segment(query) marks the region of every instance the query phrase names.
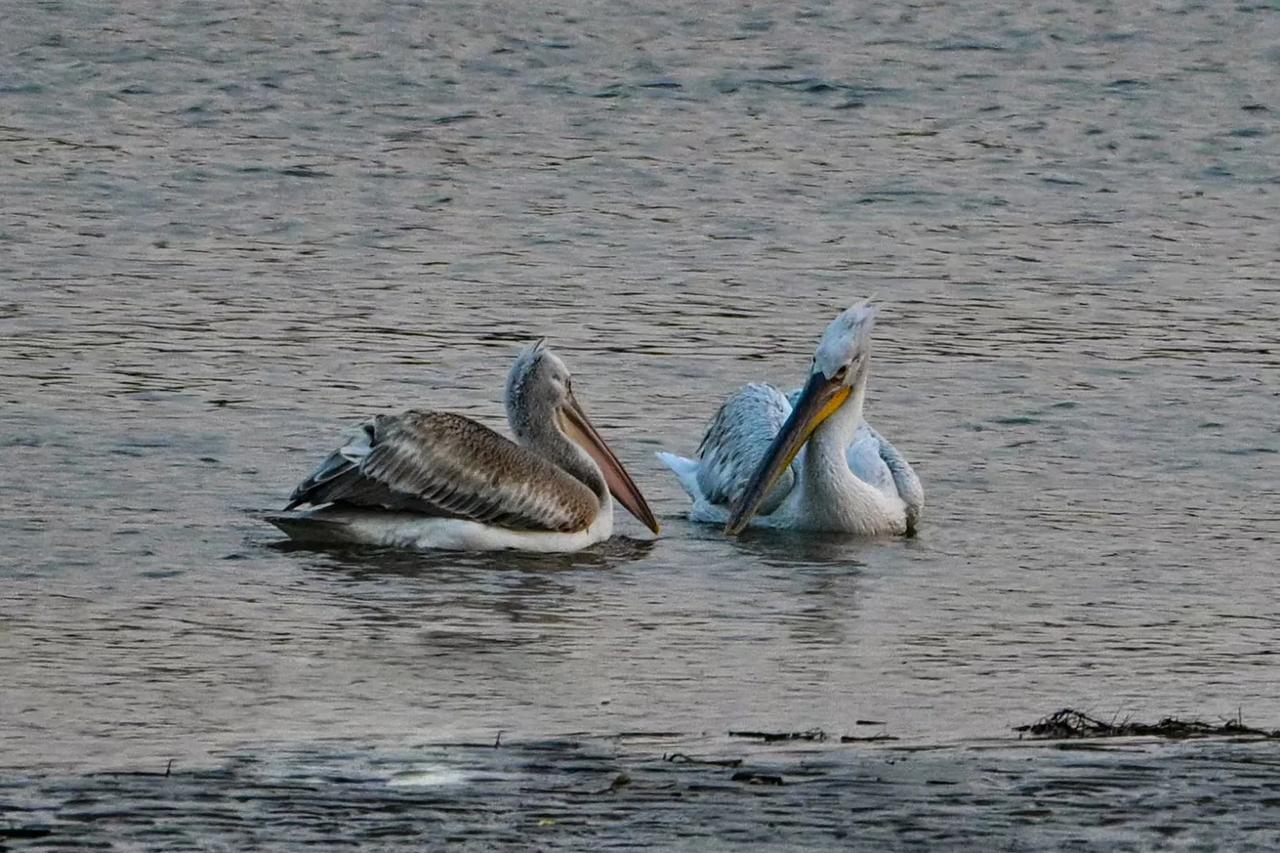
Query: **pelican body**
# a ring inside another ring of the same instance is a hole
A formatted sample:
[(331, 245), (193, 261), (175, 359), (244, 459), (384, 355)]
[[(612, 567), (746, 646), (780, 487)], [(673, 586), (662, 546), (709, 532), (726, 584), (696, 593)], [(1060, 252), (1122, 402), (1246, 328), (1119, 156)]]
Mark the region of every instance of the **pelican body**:
[(805, 386), (789, 395), (767, 384), (749, 384), (728, 398), (711, 421), (694, 460), (666, 452), (657, 455), (675, 474), (693, 502), (690, 514), (692, 521), (724, 525), (727, 533), (736, 534), (747, 526), (871, 535), (914, 533), (923, 505), (923, 487), (905, 457), (862, 418), (870, 364), (870, 337), (877, 310), (865, 301), (845, 310), (829, 324), (819, 343)]
[[(565, 363), (540, 341), (520, 352), (508, 376), (504, 403), (515, 442), (469, 418), (454, 413), (411, 410), (398, 415), (379, 415), (364, 423), (294, 490), (285, 512), (266, 517), (294, 539), (313, 542), (370, 544), (408, 548), (480, 551), (511, 549), (540, 552), (573, 552), (610, 537), (613, 526), (613, 497), (657, 534), (659, 525), (644, 496), (578, 404)], [(319, 507), (310, 511), (290, 512), (303, 505)]]

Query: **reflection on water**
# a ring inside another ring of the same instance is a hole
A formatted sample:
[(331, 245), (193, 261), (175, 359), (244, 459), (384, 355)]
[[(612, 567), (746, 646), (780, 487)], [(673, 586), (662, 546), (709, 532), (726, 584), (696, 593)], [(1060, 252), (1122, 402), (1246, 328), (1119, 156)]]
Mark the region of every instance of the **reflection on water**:
[[(236, 8), (123, 4), (34, 7), (0, 29), (13, 74), (0, 88), (5, 203), (0, 211), (0, 467), (10, 498), (1, 503), (0, 764), (33, 773), (219, 765), (257, 748), (311, 754), (338, 776), (366, 749), (575, 732), (855, 729), (857, 719), (878, 719), (910, 745), (970, 743), (1069, 704), (1101, 714), (1230, 716), (1280, 725), (1274, 645), (1280, 577), (1274, 570), (1280, 289), (1275, 285), (1277, 21), (1263, 6), (1131, 8), (1122, 19), (1087, 6), (965, 4), (929, 12), (880, 2), (762, 11), (728, 3), (600, 10), (398, 4), (370, 17), (325, 2), (297, 17)], [(431, 555), (291, 549), (263, 522), (340, 428), (376, 412), (435, 406), (502, 424), (501, 384), (518, 345), (547, 334), (574, 370), (580, 395), (665, 522), (657, 540), (620, 515), (621, 538), (575, 557)], [(829, 316), (873, 290), (881, 301), (868, 415), (914, 461), (930, 500), (917, 539), (870, 541), (751, 532), (737, 539), (684, 522), (685, 498), (652, 451), (692, 451), (721, 398), (747, 379), (795, 385)]]
[[(739, 552), (766, 565), (781, 568), (819, 564), (843, 566), (854, 572), (863, 564), (856, 558), (860, 548), (872, 549), (889, 546), (901, 546), (906, 540), (890, 537), (860, 540), (836, 534), (748, 529), (731, 540)], [(721, 536), (719, 526), (711, 528), (709, 536)]]
[(303, 558), (320, 556), (329, 558), (320, 562), (304, 559), (304, 567), (340, 569), (359, 580), (384, 574), (406, 577), (424, 577), (436, 581), (440, 575), (451, 576), (488, 572), (551, 573), (578, 569), (606, 569), (640, 559), (653, 549), (655, 541), (619, 535), (584, 550), (568, 554), (435, 552), (409, 552), (397, 549), (361, 546), (314, 546), (289, 540), (266, 543), (265, 547), (286, 554), (296, 554)]

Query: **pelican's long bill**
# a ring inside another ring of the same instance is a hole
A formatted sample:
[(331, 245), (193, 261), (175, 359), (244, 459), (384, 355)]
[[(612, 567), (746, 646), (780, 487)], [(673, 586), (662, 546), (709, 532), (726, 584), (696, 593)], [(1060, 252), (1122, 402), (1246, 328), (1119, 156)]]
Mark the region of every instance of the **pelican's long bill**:
[(564, 416), (562, 422), (567, 435), (592, 457), (601, 470), (610, 493), (635, 517), (656, 534), (660, 531), (660, 526), (654, 514), (637, 486), (615, 455), (594, 427), (574, 396), (570, 394), (562, 412)]
[(725, 528), (726, 534), (735, 535), (745, 528), (770, 490), (820, 424), (840, 408), (851, 392), (851, 388), (840, 381), (827, 378), (820, 370), (815, 370), (796, 402), (790, 415), (771, 444), (769, 449), (732, 511)]

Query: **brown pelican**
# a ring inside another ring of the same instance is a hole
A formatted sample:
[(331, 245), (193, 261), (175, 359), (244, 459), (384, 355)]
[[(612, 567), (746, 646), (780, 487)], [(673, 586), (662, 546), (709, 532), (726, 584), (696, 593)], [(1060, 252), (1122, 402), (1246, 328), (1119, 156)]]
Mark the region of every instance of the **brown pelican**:
[(694, 460), (668, 453), (657, 454), (672, 470), (694, 502), (689, 515), (693, 521), (725, 525), (726, 532), (734, 535), (750, 524), (755, 526), (871, 535), (913, 533), (923, 506), (923, 489), (911, 466), (898, 450), (862, 419), (870, 359), (870, 337), (877, 309), (864, 301), (844, 311), (830, 323), (820, 340), (806, 386), (789, 396), (770, 385), (750, 384), (729, 397), (712, 419)]
[[(508, 376), (505, 398), (508, 419), (515, 442), (464, 416), (444, 412), (412, 411), (369, 419), (294, 490), (285, 512), (267, 519), (298, 540), (360, 543), (424, 549), (475, 550), (514, 549), (545, 552), (572, 552), (610, 537), (613, 525), (612, 496), (656, 534), (660, 526), (641, 492), (589, 420), (574, 395), (570, 375), (562, 360), (540, 341), (520, 352)], [(322, 508), (302, 513), (288, 512), (307, 504)]]

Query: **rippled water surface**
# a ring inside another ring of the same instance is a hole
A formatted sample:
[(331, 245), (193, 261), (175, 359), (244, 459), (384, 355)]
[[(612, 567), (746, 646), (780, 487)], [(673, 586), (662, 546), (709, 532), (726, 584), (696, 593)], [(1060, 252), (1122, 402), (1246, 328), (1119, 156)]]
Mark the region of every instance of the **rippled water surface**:
[[(438, 4), (30, 3), (7, 10), (0, 32), (0, 579), (0, 824), (50, 831), (32, 845), (120, 839), (155, 848), (454, 841), (478, 844), (978, 844), (1012, 847), (1280, 843), (1274, 746), (1133, 746), (1116, 759), (1017, 747), (1009, 728), (1066, 705), (1148, 719), (1168, 714), (1280, 726), (1278, 518), (1280, 429), (1280, 15), (1270, 3), (799, 4), (656, 3)], [(501, 384), (518, 345), (544, 334), (571, 365), (579, 395), (665, 521), (656, 542), (628, 517), (611, 543), (572, 557), (422, 555), (286, 548), (262, 521), (350, 423), (375, 412), (435, 406), (502, 423)], [(798, 386), (820, 329), (837, 310), (873, 292), (882, 306), (867, 416), (916, 464), (929, 500), (917, 539), (875, 541), (751, 534), (734, 541), (681, 520), (686, 500), (652, 451), (692, 451), (721, 397), (751, 378)], [(728, 731), (816, 729), (833, 738), (804, 752), (740, 743)], [(757, 784), (721, 764), (674, 771), (673, 752), (759, 761), (786, 785)], [(899, 737), (898, 742), (835, 746), (840, 733)]]

